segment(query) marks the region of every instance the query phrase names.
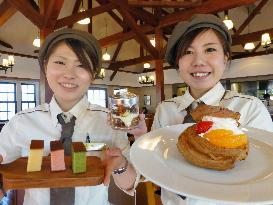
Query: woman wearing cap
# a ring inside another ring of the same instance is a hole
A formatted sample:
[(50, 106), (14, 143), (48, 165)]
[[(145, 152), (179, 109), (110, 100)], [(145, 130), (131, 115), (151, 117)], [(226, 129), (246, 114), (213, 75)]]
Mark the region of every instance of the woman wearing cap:
[[(177, 68), (183, 81), (188, 85), (188, 89), (184, 95), (162, 102), (157, 108), (153, 124), (152, 129), (173, 125), (190, 122), (187, 117), (187, 110), (193, 109), (200, 102), (210, 105), (219, 105), (240, 113), (241, 117), (239, 121), (242, 126), (247, 126), (267, 130), (273, 132), (272, 122), (270, 116), (265, 107), (260, 100), (254, 97), (239, 94), (235, 92), (225, 90), (219, 81), (227, 68), (231, 55), (230, 47), (231, 43), (231, 37), (227, 29), (220, 19), (213, 15), (205, 14), (199, 14), (194, 16), (187, 22), (181, 22), (175, 28), (168, 42), (166, 54), (166, 58), (169, 64)], [(164, 205), (179, 205), (183, 204), (192, 205), (211, 205), (216, 203), (193, 199), (185, 198), (166, 190), (162, 189), (161, 195), (162, 201)]]
[[(86, 93), (96, 74), (100, 72), (101, 56), (101, 52), (100, 47), (96, 39), (90, 34), (86, 32), (69, 29), (63, 29), (49, 35), (42, 46), (39, 53), (39, 62), (42, 70), (45, 74), (50, 88), (52, 89), (54, 96), (49, 104), (43, 104), (37, 107), (17, 113), (3, 128), (0, 134), (0, 161), (3, 163), (9, 163), (22, 156), (26, 156), (32, 139), (43, 140), (45, 145), (44, 152), (47, 156), (49, 153), (49, 142), (55, 140), (60, 140), (62, 131), (62, 127), (60, 119), (65, 122), (72, 122), (73, 119), (74, 128), (72, 128), (72, 141), (80, 141), (84, 142), (89, 135), (92, 141), (102, 142), (113, 148), (107, 150), (105, 160), (105, 174), (104, 185), (77, 187), (62, 189), (50, 189), (46, 188), (28, 189), (25, 190), (24, 204), (43, 205), (68, 205), (72, 204), (79, 205), (108, 205), (108, 186), (111, 174), (119, 187), (129, 194), (133, 193), (135, 183), (137, 175), (133, 168), (124, 155), (128, 156), (129, 148), (129, 143), (125, 132), (117, 131), (110, 128), (107, 124), (107, 110), (99, 106), (90, 104), (87, 99)], [(66, 143), (68, 139), (63, 139), (65, 150), (70, 147)]]

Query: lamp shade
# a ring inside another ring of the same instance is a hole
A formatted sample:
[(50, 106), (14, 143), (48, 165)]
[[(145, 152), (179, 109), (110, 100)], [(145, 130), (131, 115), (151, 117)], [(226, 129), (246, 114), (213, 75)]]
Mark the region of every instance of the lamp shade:
[(229, 19), (227, 14), (226, 16), (225, 14), (225, 17), (223, 21), (223, 23), (227, 26), (228, 30), (232, 29), (234, 25), (233, 24), (232, 20)]
[(40, 38), (38, 37), (36, 37), (33, 42), (33, 46), (38, 47), (40, 47)]
[(263, 35), (262, 33), (261, 41), (261, 45), (264, 46), (268, 45), (272, 42), (271, 41), (269, 33), (264, 33)]
[(248, 43), (246, 43), (244, 47), (245, 50), (253, 50), (255, 47), (254, 43), (252, 42)]

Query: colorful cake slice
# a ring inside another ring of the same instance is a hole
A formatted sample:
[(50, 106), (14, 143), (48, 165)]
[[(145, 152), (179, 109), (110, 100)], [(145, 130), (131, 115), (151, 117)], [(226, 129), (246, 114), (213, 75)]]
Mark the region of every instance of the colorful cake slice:
[(87, 161), (86, 153), (86, 149), (83, 143), (84, 142), (72, 142), (72, 167), (73, 173), (81, 173), (86, 172), (86, 159)]
[(43, 140), (31, 140), (30, 150), (29, 152), (27, 168), (27, 172), (41, 171), (42, 159), (43, 158), (44, 142)]
[(51, 171), (60, 171), (65, 170), (64, 150), (63, 145), (60, 141), (51, 141), (50, 144), (50, 148), (51, 152), (50, 156), (51, 160)]

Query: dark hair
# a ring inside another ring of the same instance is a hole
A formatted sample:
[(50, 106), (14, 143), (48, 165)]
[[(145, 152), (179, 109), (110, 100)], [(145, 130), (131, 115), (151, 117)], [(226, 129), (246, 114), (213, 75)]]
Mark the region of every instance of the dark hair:
[(51, 45), (49, 47), (44, 58), (44, 61), (46, 65), (50, 56), (54, 51), (57, 47), (58, 45), (64, 42), (68, 47), (70, 47), (77, 56), (79, 60), (83, 66), (90, 74), (92, 77), (92, 79), (95, 79), (95, 76), (99, 73), (101, 68), (99, 68), (98, 64), (99, 60), (96, 55), (95, 56), (93, 50), (88, 46), (81, 41), (76, 39), (68, 39), (70, 38), (58, 41)]
[[(228, 40), (218, 31), (212, 28), (204, 27), (200, 27), (202, 28), (198, 28), (190, 32), (185, 36), (182, 36), (180, 42), (178, 42), (176, 49), (176, 58), (175, 62), (177, 66), (181, 56), (185, 55), (186, 51), (192, 43), (193, 41), (199, 34), (209, 30), (210, 29), (212, 29), (217, 36), (223, 48), (224, 54), (228, 57), (228, 61), (232, 60), (231, 59), (231, 46)], [(177, 68), (178, 70), (178, 65)]]

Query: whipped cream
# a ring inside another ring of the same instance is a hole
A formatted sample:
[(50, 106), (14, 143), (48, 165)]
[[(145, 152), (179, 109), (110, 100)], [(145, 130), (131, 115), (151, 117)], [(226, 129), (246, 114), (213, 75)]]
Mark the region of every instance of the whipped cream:
[(132, 113), (128, 115), (123, 117), (124, 116), (121, 116), (113, 115), (113, 118), (117, 118), (124, 122), (124, 123), (126, 127), (130, 127), (133, 119), (137, 117), (138, 117), (139, 114), (136, 114)]
[[(209, 116), (204, 116), (202, 119), (202, 121), (212, 121), (213, 123), (212, 127), (206, 132), (206, 133), (212, 130), (223, 129), (228, 130), (232, 130), (234, 135), (244, 134), (237, 126), (237, 121), (235, 119), (231, 118), (221, 118)], [(203, 134), (205, 134), (204, 132)]]

